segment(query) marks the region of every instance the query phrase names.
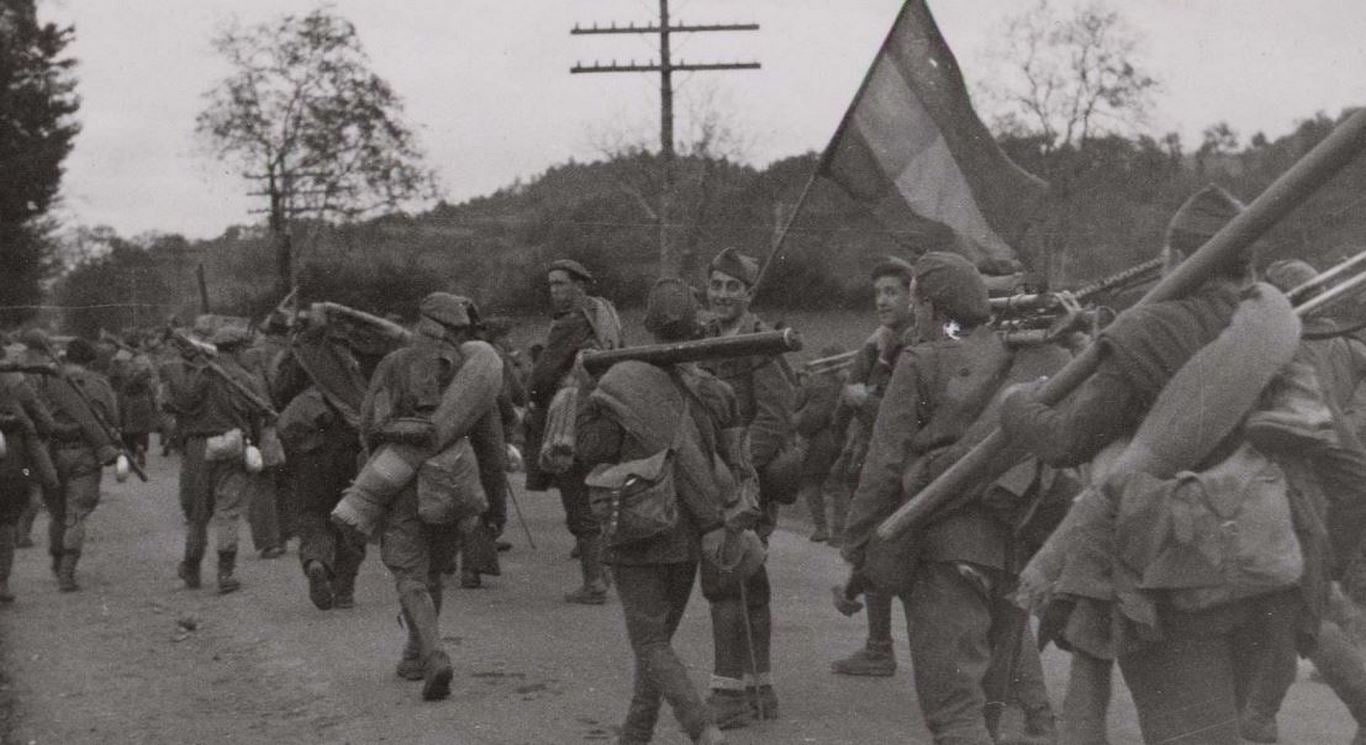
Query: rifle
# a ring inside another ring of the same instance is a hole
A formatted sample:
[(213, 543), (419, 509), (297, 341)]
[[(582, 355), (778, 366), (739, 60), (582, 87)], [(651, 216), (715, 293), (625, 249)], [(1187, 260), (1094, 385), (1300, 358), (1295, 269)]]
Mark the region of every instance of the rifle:
[(9, 373), (32, 374), (39, 375), (58, 376), (58, 368), (52, 364), (30, 363), (23, 363), (11, 361), (0, 361), (0, 374)]
[[(1144, 262), (1103, 278), (1070, 292), (1070, 297), (1079, 303), (1083, 303), (1102, 293), (1129, 289), (1155, 280), (1161, 271), (1163, 260), (1159, 257)], [(1065, 310), (1066, 294), (1055, 292), (1021, 294), (989, 299), (991, 309), (998, 319), (1041, 314), (1052, 314)]]
[(205, 368), (222, 381), (227, 384), (230, 390), (238, 395), (260, 414), (271, 420), (277, 419), (279, 415), (270, 403), (235, 378), (211, 359), (217, 355), (217, 349), (212, 345), (192, 339), (179, 329), (170, 332), (170, 339), (175, 342), (185, 357), (192, 361), (203, 363)]
[(39, 350), (51, 360), (53, 373), (73, 392), (108, 440), (116, 446), (132, 471), (143, 483), (149, 480), (145, 472), (138, 464), (134, 455), (128, 451), (117, 429), (110, 425), (98, 408), (90, 399), (82, 387), (67, 375), (62, 363), (48, 340), (44, 339)]
[[(1358, 110), (1273, 183), (1246, 208), (1146, 294), (1138, 304), (1146, 304), (1182, 298), (1205, 282), (1218, 268), (1236, 259), (1269, 229), (1366, 150), (1366, 110)], [(998, 429), (882, 522), (876, 530), (879, 538), (888, 542), (913, 529), (939, 511), (972, 484), (1001, 472), (1012, 463), (1019, 447), (1007, 441), (1003, 433)], [(1098, 369), (1103, 353), (1101, 345), (1093, 344), (1044, 384), (1037, 397), (1045, 404), (1055, 405), (1086, 381)], [(1325, 292), (1307, 312), (1314, 312), (1333, 300)], [(1351, 291), (1345, 288), (1336, 297)]]

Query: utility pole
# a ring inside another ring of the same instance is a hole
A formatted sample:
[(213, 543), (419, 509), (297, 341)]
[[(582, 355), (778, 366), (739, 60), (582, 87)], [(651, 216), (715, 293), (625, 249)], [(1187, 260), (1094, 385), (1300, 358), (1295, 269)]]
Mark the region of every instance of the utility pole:
[(670, 248), (668, 223), (674, 179), (675, 144), (673, 102), (673, 72), (745, 70), (761, 68), (759, 62), (710, 63), (696, 64), (673, 60), (670, 42), (671, 34), (759, 30), (759, 24), (674, 25), (670, 20), (668, 0), (659, 0), (659, 20), (657, 24), (619, 26), (614, 23), (607, 27), (599, 27), (596, 23), (589, 29), (577, 25), (570, 31), (571, 35), (629, 34), (658, 34), (660, 44), (659, 60), (638, 64), (633, 60), (622, 66), (614, 61), (605, 65), (595, 61), (592, 65), (574, 64), (570, 74), (658, 72), (660, 76), (661, 132), (660, 138), (661, 192), (656, 216), (659, 232), (661, 272), (663, 276), (682, 276), (681, 260)]
[(247, 174), (248, 179), (265, 183), (261, 190), (249, 192), (250, 196), (267, 197), (269, 208), (250, 210), (254, 214), (266, 214), (268, 231), (270, 235), (276, 261), (276, 289), (280, 297), (288, 296), (296, 287), (296, 265), (293, 248), (290, 221), (294, 216), (316, 211), (295, 206), (295, 198), (326, 193), (318, 190), (305, 191), (294, 187), (295, 177), (308, 177), (309, 173), (292, 173), (282, 168), (270, 167), (264, 174)]

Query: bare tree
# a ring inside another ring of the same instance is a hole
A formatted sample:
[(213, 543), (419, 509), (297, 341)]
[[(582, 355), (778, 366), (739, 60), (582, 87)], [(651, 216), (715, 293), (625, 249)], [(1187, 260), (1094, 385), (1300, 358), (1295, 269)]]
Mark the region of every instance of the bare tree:
[(377, 211), (396, 209), (410, 200), (435, 196), (435, 175), (425, 167), (413, 133), (402, 121), (402, 103), (388, 83), (372, 71), (354, 25), (324, 8), (303, 15), (287, 15), (274, 22), (243, 28), (235, 24), (223, 30), (213, 41), (214, 49), (229, 61), (233, 71), (207, 94), (208, 104), (197, 118), (197, 130), (218, 157), (239, 167), (243, 176), (261, 188), (256, 193), (270, 198), (270, 229), (277, 238), (280, 290), (287, 293), (292, 273), (287, 221), (295, 216), (352, 219)]
[(1064, 17), (1045, 0), (1040, 0), (1028, 10), (1005, 20), (1002, 45), (990, 53), (997, 61), (995, 74), (980, 86), (996, 110), (995, 126), (999, 133), (1021, 136), (1040, 136), (1048, 153), (1062, 147), (1078, 147), (1097, 135), (1129, 131), (1145, 121), (1158, 82), (1143, 70), (1139, 55), (1141, 36), (1101, 2), (1093, 2)]

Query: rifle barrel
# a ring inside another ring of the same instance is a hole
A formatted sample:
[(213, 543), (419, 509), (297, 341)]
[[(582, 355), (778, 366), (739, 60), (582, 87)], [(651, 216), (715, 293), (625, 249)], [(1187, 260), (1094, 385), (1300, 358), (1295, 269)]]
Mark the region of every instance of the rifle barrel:
[[(1146, 294), (1138, 304), (1148, 304), (1185, 297), (1220, 269), (1244, 253), (1256, 240), (1366, 150), (1366, 109), (1358, 110), (1276, 180), (1242, 211)], [(1018, 455), (999, 428), (899, 508), (876, 528), (879, 538), (890, 541), (920, 525), (968, 487), (1009, 467)], [(1102, 360), (1101, 346), (1094, 343), (1043, 385), (1037, 399), (1053, 406), (1090, 378)]]

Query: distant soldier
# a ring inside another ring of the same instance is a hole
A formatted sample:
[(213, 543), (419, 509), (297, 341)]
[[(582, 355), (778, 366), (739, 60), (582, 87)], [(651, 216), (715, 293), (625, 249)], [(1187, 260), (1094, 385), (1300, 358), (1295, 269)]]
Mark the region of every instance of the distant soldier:
[[(453, 476), (458, 485), (420, 487), (421, 475), (402, 483), (387, 506), (380, 540), (382, 560), (393, 575), (409, 637), (396, 673), (406, 679), (424, 681), (422, 696), (426, 701), (447, 698), (453, 671), (438, 625), (443, 596), (442, 570), (450, 565), (462, 531), (473, 530), (477, 515), (454, 522), (433, 522), (425, 509), (430, 500), (455, 501), (469, 495), (451, 491), (480, 489), (489, 494), (505, 489), (505, 450), (494, 395), (481, 410), (459, 412), (460, 420), (472, 422), (471, 429), (439, 454), (453, 453), (463, 468), (476, 467), (475, 481), (469, 481), (470, 470)], [(361, 431), (372, 451), (390, 444), (423, 447), (433, 446), (439, 428), (433, 418), (450, 386), (473, 353), (485, 351), (496, 360), (496, 353), (483, 342), (472, 339), (478, 316), (470, 300), (446, 293), (432, 293), (420, 303), (420, 318), (410, 345), (385, 356), (376, 369), (361, 409)], [(368, 479), (364, 471), (357, 484)]]
[[(836, 416), (836, 428), (844, 434), (844, 449), (833, 470), (831, 486), (832, 524), (837, 533), (843, 533), (850, 491), (857, 485), (879, 409), (896, 363), (914, 331), (915, 320), (910, 294), (914, 273), (911, 264), (894, 257), (890, 257), (874, 269), (871, 276), (879, 326), (858, 351), (853, 361)], [(863, 648), (830, 664), (836, 674), (860, 676), (891, 676), (896, 670), (892, 633), (892, 596), (870, 590), (864, 595), (869, 634)]]
[(287, 456), (285, 466), (293, 497), (299, 502), (299, 557), (313, 604), (321, 610), (353, 607), (355, 578), (365, 554), (365, 543), (350, 540), (328, 517), (357, 472), (362, 446), (359, 431), (360, 409), (368, 383), (355, 352), (331, 334), (325, 323), (303, 322), (291, 337), (290, 344), (273, 365), (272, 396), (281, 413), (276, 425)]
[[(207, 362), (196, 359), (180, 361), (179, 369), (168, 377), (170, 408), (176, 416), (184, 446), (180, 483), (182, 508), (186, 511), (188, 522), (184, 558), (177, 572), (188, 588), (201, 586), (200, 566), (208, 545), (208, 531), (212, 525), (218, 557), (217, 576), (218, 592), (225, 594), (238, 590), (242, 584), (234, 575), (238, 550), (238, 530), (242, 512), (251, 491), (244, 456), (245, 443), (261, 430), (261, 413), (208, 368)], [(246, 330), (226, 327), (213, 333), (209, 340), (223, 353), (214, 360), (229, 376), (251, 389), (260, 385), (231, 355), (250, 340)], [(201, 332), (207, 331), (203, 324), (195, 324)]]
[(552, 486), (559, 490), (569, 531), (576, 538), (576, 551), (581, 566), (582, 586), (564, 595), (567, 602), (585, 604), (605, 603), (607, 586), (601, 558), (602, 543), (598, 525), (590, 509), (587, 490), (583, 482), (588, 468), (576, 463), (563, 473), (550, 474), (543, 471), (538, 458), (552, 401), (563, 385), (579, 352), (585, 349), (610, 349), (622, 345), (621, 326), (614, 307), (605, 299), (588, 295), (587, 288), (594, 280), (593, 275), (579, 263), (571, 260), (560, 260), (549, 264), (547, 274), (552, 310), (552, 320), (544, 349), (535, 359), (528, 385), (531, 410), (527, 426), (527, 489), (542, 490)]
[(67, 592), (78, 590), (75, 571), (83, 549), (86, 519), (98, 504), (102, 466), (114, 464), (120, 451), (105, 425), (119, 421), (116, 397), (107, 380), (87, 367), (96, 361), (97, 353), (93, 345), (79, 337), (68, 343), (64, 359), (62, 377), (40, 377), (41, 397), (50, 403), (54, 424), (52, 435), (52, 456), (60, 487), (44, 492), (49, 515), (49, 548), (60, 591)]
[[(724, 580), (711, 564), (702, 564), (701, 588), (712, 609), (714, 663), (709, 702), (716, 724), (723, 729), (745, 726), (756, 716), (778, 718), (778, 700), (771, 681), (771, 590), (766, 568), (761, 568), (742, 582)], [(792, 432), (794, 392), (793, 380), (783, 358), (740, 357), (707, 362), (702, 366), (734, 390), (752, 466), (761, 476), (759, 535), (766, 540), (776, 525), (777, 504), (764, 478)], [(749, 312), (759, 271), (755, 260), (728, 248), (716, 256), (710, 265), (707, 293), (710, 316), (703, 331), (706, 337), (724, 337), (768, 331), (769, 327)]]
[[(55, 481), (50, 462), (40, 464), (36, 461), (47, 458), (47, 438), (54, 428), (52, 417), (22, 374), (0, 374), (0, 433), (3, 437), (3, 444), (0, 448), (0, 603), (11, 603), (16, 599), (9, 586), (17, 535), (16, 523), (29, 503), (35, 489), (40, 488), (43, 477)], [(4, 347), (0, 347), (0, 358), (5, 357)]]
[(122, 417), (121, 430), (125, 447), (136, 459), (139, 466), (145, 466), (147, 453), (150, 443), (150, 433), (157, 428), (156, 379), (155, 370), (150, 357), (139, 348), (127, 352), (128, 359), (121, 372), (118, 388), (118, 392)]

